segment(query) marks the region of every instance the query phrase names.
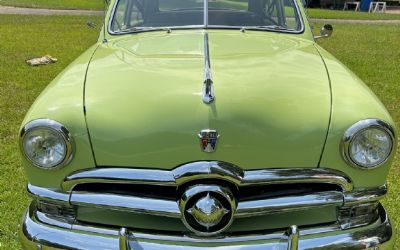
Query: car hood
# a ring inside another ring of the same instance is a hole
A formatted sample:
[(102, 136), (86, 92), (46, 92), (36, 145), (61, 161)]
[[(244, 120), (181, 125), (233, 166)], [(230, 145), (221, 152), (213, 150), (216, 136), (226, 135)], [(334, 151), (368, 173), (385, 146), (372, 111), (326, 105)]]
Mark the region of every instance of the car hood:
[[(183, 31), (138, 33), (121, 37), (100, 46), (94, 55), (87, 74), (85, 93), (85, 105), (88, 128), (97, 166), (120, 166), (170, 169), (188, 162), (203, 160), (215, 160), (229, 162), (245, 169), (276, 168), (317, 167), (325, 141), (330, 118), (331, 100), (329, 81), (324, 64), (313, 43), (293, 35), (268, 32), (248, 32), (212, 30), (208, 32), (210, 55), (216, 99), (213, 104), (203, 104), (201, 93), (204, 77), (204, 30), (187, 30)], [(202, 151), (198, 134), (202, 129), (216, 129), (220, 135), (215, 153), (207, 153)]]

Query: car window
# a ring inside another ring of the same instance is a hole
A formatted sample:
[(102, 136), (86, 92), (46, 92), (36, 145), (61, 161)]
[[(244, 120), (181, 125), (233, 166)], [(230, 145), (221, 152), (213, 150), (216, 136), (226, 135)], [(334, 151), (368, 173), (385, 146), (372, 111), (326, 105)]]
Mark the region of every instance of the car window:
[(209, 25), (218, 25), (222, 26), (226, 25), (231, 26), (261, 26), (276, 25), (296, 30), (299, 29), (298, 22), (295, 15), (296, 11), (294, 3), (292, 0), (214, 0), (209, 2)]
[(298, 31), (302, 28), (297, 8), (293, 0), (209, 0), (205, 5), (204, 0), (118, 0), (110, 27), (112, 32), (117, 33), (146, 30), (146, 28), (156, 28), (165, 27), (174, 28), (178, 27), (197, 28), (203, 27), (215, 28), (219, 27), (224, 28), (234, 27), (241, 28), (266, 28), (274, 27), (280, 30), (287, 30)]

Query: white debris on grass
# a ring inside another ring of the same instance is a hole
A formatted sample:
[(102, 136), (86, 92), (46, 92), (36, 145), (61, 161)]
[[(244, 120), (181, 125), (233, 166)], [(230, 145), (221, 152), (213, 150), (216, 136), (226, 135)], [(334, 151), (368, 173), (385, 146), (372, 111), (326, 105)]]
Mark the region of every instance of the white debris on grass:
[(59, 60), (58, 59), (53, 57), (49, 55), (44, 56), (39, 58), (33, 58), (26, 61), (27, 64), (31, 66), (47, 65), (48, 64), (55, 63)]

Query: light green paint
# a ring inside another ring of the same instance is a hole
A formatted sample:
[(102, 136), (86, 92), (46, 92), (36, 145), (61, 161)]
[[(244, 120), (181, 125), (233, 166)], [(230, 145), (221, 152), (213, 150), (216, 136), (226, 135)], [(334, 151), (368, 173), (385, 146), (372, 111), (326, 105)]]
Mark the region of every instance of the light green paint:
[(78, 169), (96, 167), (93, 159), (86, 127), (83, 104), (83, 94), (85, 75), (88, 63), (97, 46), (96, 44), (78, 58), (55, 79), (42, 93), (37, 99), (28, 112), (22, 124), (25, 124), (32, 120), (44, 118), (55, 120), (65, 125), (71, 131), (76, 148), (73, 159), (69, 165), (56, 171), (43, 170), (33, 166), (24, 160), (24, 165), (28, 176), (29, 182), (35, 185), (60, 189), (65, 176)]
[(329, 134), (321, 163), (321, 167), (327, 167), (340, 170), (351, 176), (356, 186), (361, 187), (371, 187), (381, 185), (386, 182), (386, 178), (393, 159), (394, 155), (381, 167), (371, 170), (362, 170), (351, 167), (342, 159), (339, 145), (346, 130), (357, 121), (370, 118), (380, 119), (392, 124), (393, 128), (396, 128), (392, 119), (386, 109), (380, 101), (366, 85), (346, 67), (321, 47), (316, 46), (324, 58), (330, 77), (332, 84), (332, 120), (330, 126)]
[[(165, 168), (171, 169), (183, 163), (200, 160), (218, 160), (233, 163), (245, 169), (270, 168), (317, 167), (329, 122), (330, 103), (329, 82), (322, 60), (311, 41), (277, 33), (226, 31), (209, 31), (210, 51), (216, 97), (216, 101), (210, 105), (204, 104), (201, 99), (204, 65), (204, 32), (200, 30), (184, 31), (143, 33), (119, 38), (99, 47), (90, 65), (87, 77), (86, 99), (87, 119), (97, 163), (102, 166), (127, 166)], [(206, 128), (217, 129), (221, 136), (215, 153), (202, 153), (197, 133)]]
[[(28, 113), (23, 123), (40, 118), (54, 119), (66, 125), (73, 135), (76, 146), (76, 155), (69, 165), (57, 171), (45, 171), (24, 163), (30, 182), (35, 185), (57, 189), (66, 175), (77, 170), (95, 167), (85, 121), (84, 106), (84, 86), (86, 69), (93, 54), (93, 61), (90, 65), (87, 77), (86, 100), (87, 118), (98, 165), (170, 168), (186, 162), (205, 159), (227, 161), (248, 169), (279, 167), (317, 167), (328, 129), (329, 133), (320, 167), (338, 169), (349, 175), (357, 188), (384, 185), (390, 162), (373, 171), (359, 170), (349, 166), (342, 159), (339, 148), (343, 132), (356, 121), (368, 118), (378, 118), (393, 123), (385, 108), (367, 87), (334, 58), (315, 44), (302, 8), (302, 16), (306, 25), (304, 34), (285, 34), (251, 31), (244, 33), (231, 30), (209, 30), (211, 60), (217, 98), (215, 103), (209, 106), (202, 103), (200, 94), (203, 77), (203, 30), (190, 30), (174, 31), (170, 34), (163, 32), (152, 32), (121, 36), (105, 35), (109, 42), (103, 45), (103, 32), (99, 38), (99, 42), (80, 57), (53, 81), (37, 100)], [(203, 128), (217, 128), (221, 134), (217, 152), (210, 154), (202, 153), (196, 135)], [(318, 214), (308, 211), (297, 219), (308, 218), (317, 221), (330, 221), (332, 213)], [(103, 218), (109, 221), (123, 219), (120, 214), (108, 212)], [(80, 213), (81, 218), (90, 221), (96, 220), (89, 209)], [(292, 218), (287, 217), (280, 220), (283, 226), (292, 222)], [(333, 104), (331, 125), (328, 124), (331, 108), (331, 99)], [(319, 53), (324, 57), (326, 68)], [(149, 223), (160, 223), (156, 220)]]
[[(292, 167), (317, 167), (324, 144), (330, 113), (330, 86), (324, 65), (317, 49), (322, 53), (327, 64), (332, 87), (333, 109), (332, 122), (321, 167), (339, 169), (349, 175), (358, 187), (384, 185), (390, 161), (384, 167), (371, 171), (363, 171), (348, 166), (343, 160), (339, 151), (339, 143), (345, 129), (358, 120), (366, 118), (380, 118), (392, 123), (387, 111), (371, 92), (341, 64), (331, 56), (315, 45), (302, 7), (301, 14), (305, 23), (304, 34), (283, 34), (270, 32), (250, 31), (243, 33), (233, 30), (209, 30), (210, 50), (217, 100), (211, 105), (202, 104), (200, 95), (203, 77), (203, 30), (183, 30), (170, 32), (150, 32), (121, 36), (105, 35), (110, 42), (102, 44), (104, 33), (100, 32), (99, 43), (89, 50), (54, 80), (33, 105), (24, 122), (40, 118), (54, 119), (66, 125), (72, 132), (77, 148), (75, 157), (69, 166), (56, 171), (39, 170), (25, 163), (30, 182), (36, 185), (58, 188), (63, 177), (76, 170), (94, 167), (83, 111), (83, 96), (85, 73), (89, 60), (94, 52), (87, 76), (86, 97), (87, 118), (98, 165), (171, 168), (187, 162), (199, 160), (221, 160), (236, 164), (245, 169)], [(203, 128), (216, 128), (221, 134), (217, 152), (211, 154), (201, 153), (197, 133)], [(353, 94), (342, 94), (351, 90)], [(105, 18), (110, 18), (110, 10)]]

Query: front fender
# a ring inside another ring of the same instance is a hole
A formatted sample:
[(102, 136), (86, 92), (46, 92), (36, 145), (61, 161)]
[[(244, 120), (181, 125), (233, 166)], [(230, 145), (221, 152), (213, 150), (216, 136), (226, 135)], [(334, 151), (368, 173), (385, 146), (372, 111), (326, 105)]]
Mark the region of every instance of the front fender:
[(95, 45), (90, 48), (78, 58), (59, 75), (47, 87), (36, 100), (26, 115), (21, 128), (27, 123), (33, 120), (45, 118), (57, 121), (64, 125), (70, 132), (73, 138), (76, 149), (75, 154), (71, 162), (66, 166), (60, 169), (54, 170), (45, 170), (35, 167), (23, 157), (23, 164), (31, 184), (43, 187), (58, 189), (65, 176), (74, 171), (85, 168), (95, 167), (95, 163), (92, 152), (84, 114), (84, 88), (86, 72), (92, 56), (98, 45)]
[[(331, 83), (332, 99), (332, 109), (331, 120), (325, 147), (320, 164), (321, 168), (331, 168), (339, 170), (348, 174), (353, 181), (356, 188), (362, 188), (380, 186), (386, 183), (386, 179), (395, 153), (393, 153), (386, 163), (376, 169), (366, 170), (356, 168), (349, 165), (345, 162), (341, 154), (340, 146), (342, 138), (346, 130), (352, 125), (358, 121), (371, 118), (378, 119), (385, 121), (391, 125), (395, 129), (396, 127), (390, 115), (382, 103), (368, 87), (346, 67), (333, 56), (322, 48), (317, 46), (325, 62)], [(397, 150), (394, 148), (393, 152)]]

